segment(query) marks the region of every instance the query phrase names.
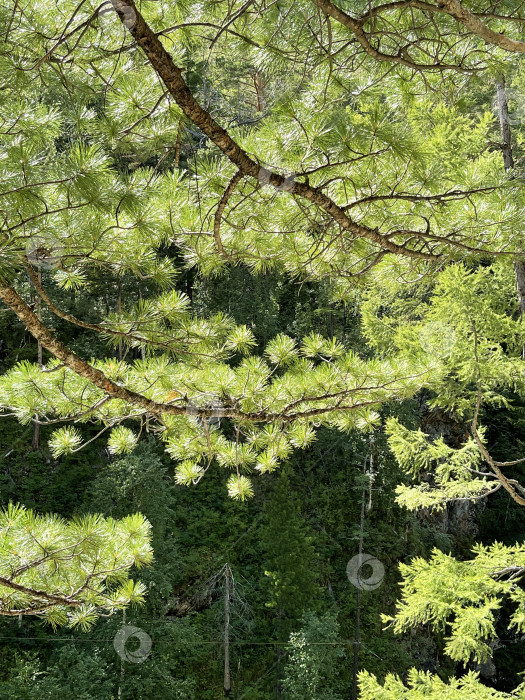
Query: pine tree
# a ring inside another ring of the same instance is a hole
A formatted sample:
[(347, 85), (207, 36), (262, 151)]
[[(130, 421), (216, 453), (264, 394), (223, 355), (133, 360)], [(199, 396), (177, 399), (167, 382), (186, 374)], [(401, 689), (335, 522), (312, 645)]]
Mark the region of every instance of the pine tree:
[(94, 622), (101, 611), (112, 612), (143, 600), (145, 589), (142, 584), (131, 579), (129, 573), (130, 567), (144, 565), (152, 561), (149, 531), (151, 526), (141, 515), (129, 516), (118, 521), (97, 516), (88, 516), (67, 522), (55, 516), (41, 516), (21, 506), (11, 505), (0, 513), (0, 572), (0, 584), (1, 616), (37, 615), (54, 625), (67, 624), (87, 629)]
[[(80, 450), (93, 440), (87, 424), (96, 422), (112, 455), (132, 453), (144, 431), (155, 429), (175, 463), (177, 484), (197, 484), (211, 467), (229, 469), (228, 494), (239, 501), (254, 495), (251, 473), (271, 474), (297, 449), (309, 447), (320, 425), (347, 431), (381, 425), (380, 409), (427, 390), (432, 406), (448, 412), (466, 431), (459, 447), (389, 420), (390, 446), (411, 482), (399, 486), (398, 502), (410, 509), (442, 508), (451, 501), (480, 499), (502, 489), (518, 504), (525, 505), (524, 489), (511, 471), (521, 460), (495, 459), (485, 431), (485, 408), (510, 407), (509, 394), (523, 395), (523, 330), (514, 285), (523, 261), (524, 206), (519, 157), (509, 159), (508, 128), (501, 139), (486, 90), (524, 81), (512, 63), (524, 52), (522, 7), (498, 3), (489, 10), (470, 1), (359, 3), (350, 11), (328, 0), (262, 5), (201, 2), (196, 4), (114, 0), (100, 8), (93, 3), (13, 1), (0, 9), (0, 71), (3, 78), (0, 111), (0, 298), (49, 358), (19, 361), (0, 378), (1, 408), (24, 424), (41, 426), (62, 423), (48, 442), (55, 459)], [(280, 334), (268, 342), (261, 356), (251, 329), (220, 312), (204, 319), (176, 284), (179, 271), (175, 262), (204, 276), (220, 275), (229, 265), (245, 265), (255, 274), (269, 271), (330, 284), (333, 303), (354, 304), (362, 314), (367, 346), (357, 353), (336, 338), (312, 332), (302, 339)], [(522, 601), (511, 560), (519, 550), (484, 550), (488, 574), (480, 584), (496, 590), (481, 617), (467, 608), (476, 631), (455, 629), (454, 658), (468, 658), (492, 634), (491, 615), (501, 596), (512, 594), (520, 627)], [(108, 285), (149, 285), (148, 294), (107, 309), (95, 303), (94, 318), (80, 318), (64, 300), (64, 292), (88, 294), (101, 270)], [(441, 601), (418, 576), (418, 561), (404, 571), (415, 595), (401, 605), (409, 625), (422, 618), (417, 609), (420, 594), (436, 607)], [(286, 556), (299, 568), (294, 549), (276, 556), (275, 596), (292, 611), (297, 582), (285, 579)], [(32, 598), (65, 605), (69, 597), (29, 586), (11, 610), (40, 610)], [(30, 516), (43, 529), (64, 538), (78, 525)], [(249, 77), (256, 97), (239, 107), (238, 85)], [(460, 582), (471, 585), (471, 568), (447, 561)], [(94, 517), (114, 548), (119, 526)], [(84, 331), (90, 342), (69, 342), (62, 325)], [(444, 625), (459, 612), (453, 604), (440, 617)], [(513, 139), (522, 144), (521, 125)], [(430, 565), (440, 571), (437, 554)]]
[(285, 642), (295, 623), (306, 610), (319, 606), (320, 589), (317, 582), (319, 575), (318, 570), (319, 564), (308, 525), (300, 509), (300, 504), (294, 494), (291, 480), (287, 470), (283, 469), (275, 481), (271, 495), (264, 507), (265, 519), (261, 532), (261, 543), (264, 553), (263, 561), (268, 582), (266, 606), (273, 611), (274, 617), (275, 635), (278, 641)]

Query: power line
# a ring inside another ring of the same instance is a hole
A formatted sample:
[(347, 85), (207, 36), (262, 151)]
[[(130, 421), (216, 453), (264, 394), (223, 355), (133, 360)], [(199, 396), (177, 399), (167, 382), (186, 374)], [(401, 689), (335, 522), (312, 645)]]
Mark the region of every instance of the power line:
[[(30, 637), (0, 636), (0, 640), (23, 641), (58, 642), (69, 642), (89, 644), (112, 644), (114, 639), (83, 639), (72, 637), (61, 638), (57, 637)], [(285, 642), (280, 641), (264, 642), (260, 642), (245, 640), (231, 642), (233, 646), (242, 646), (246, 645), (257, 646), (294, 646), (289, 641)], [(353, 640), (342, 639), (336, 642), (305, 642), (311, 646), (338, 646), (346, 643), (351, 644)], [(224, 641), (214, 640), (202, 640), (194, 642), (187, 642), (184, 644), (188, 646), (209, 645), (222, 645)], [(153, 644), (168, 644), (173, 645), (173, 639), (153, 639)]]

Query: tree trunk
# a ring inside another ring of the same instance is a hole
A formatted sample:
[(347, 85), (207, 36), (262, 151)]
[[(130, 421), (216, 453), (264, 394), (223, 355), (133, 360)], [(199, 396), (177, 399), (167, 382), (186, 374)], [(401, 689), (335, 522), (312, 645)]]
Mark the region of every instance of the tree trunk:
[(259, 72), (255, 72), (253, 76), (254, 85), (256, 96), (256, 104), (258, 112), (262, 112), (265, 108), (266, 105), (263, 92), (264, 88), (263, 81)]
[(498, 116), (500, 125), (502, 140), (501, 146), (503, 157), (505, 170), (508, 171), (514, 167), (514, 162), (512, 150), (511, 135), (511, 131), (509, 113), (505, 87), (505, 82), (504, 78), (500, 78), (496, 83)]
[[(496, 84), (497, 94), (498, 118), (499, 118), (502, 140), (501, 146), (503, 157), (505, 171), (507, 172), (514, 167), (514, 161), (512, 149), (510, 120), (505, 87), (505, 80), (501, 77)], [(523, 320), (525, 313), (525, 262), (522, 260), (515, 260), (514, 267), (520, 312), (520, 316)], [(525, 345), (522, 350), (522, 358), (525, 358)]]

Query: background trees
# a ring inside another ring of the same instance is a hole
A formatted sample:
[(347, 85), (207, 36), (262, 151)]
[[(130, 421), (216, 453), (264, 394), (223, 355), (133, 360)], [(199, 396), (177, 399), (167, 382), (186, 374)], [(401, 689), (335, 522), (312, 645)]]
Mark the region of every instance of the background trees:
[[(334, 640), (336, 613), (346, 657), (305, 652), (328, 694), (346, 693), (352, 681), (348, 663), (355, 601), (342, 572), (357, 547), (362, 462), (374, 451), (363, 540), (388, 570), (381, 594), (366, 592), (361, 655), (363, 667), (381, 678), (362, 677), (362, 693), (377, 693), (386, 672), (404, 673), (413, 665), (446, 677), (495, 653), (498, 664), (485, 678), (505, 691), (517, 686), (515, 654), (522, 622), (521, 476), (522, 311), (515, 287), (523, 261), (521, 85), (522, 18), (520, 5), (401, 2), (345, 7), (323, 0), (288, 3), (194, 4), (114, 0), (110, 3), (13, 3), (0, 10), (0, 69), (4, 78), (0, 111), (0, 296), (3, 300), (0, 399), (4, 412), (2, 498), (66, 517), (92, 511), (123, 519), (140, 510), (151, 522), (156, 562), (143, 572), (149, 591), (145, 608), (131, 613), (148, 630), (157, 651), (151, 665), (123, 670), (108, 646), (123, 617), (100, 621), (90, 633), (87, 652), (51, 651), (52, 636), (39, 641), (38, 658), (19, 641), (4, 674), (5, 693), (25, 693), (29, 676), (51, 696), (64, 682), (64, 666), (74, 668), (77, 688), (89, 673), (98, 679), (93, 697), (121, 696), (213, 697), (220, 685), (222, 658), (217, 625), (223, 604), (215, 576), (227, 564), (246, 579), (246, 599), (254, 614), (248, 639), (231, 639), (234, 692), (254, 698), (298, 690), (297, 665), (316, 624)], [(395, 647), (391, 629), (381, 633), (380, 613), (393, 617), (394, 631), (433, 621), (436, 625)], [(412, 691), (444, 692), (441, 680), (412, 675)], [(54, 537), (76, 526), (33, 516)], [(404, 559), (404, 596), (395, 612), (397, 563)], [(150, 558), (144, 535), (126, 565)], [(453, 575), (458, 594), (448, 598), (436, 582)], [(466, 677), (468, 692), (488, 693), (479, 681)], [(38, 425), (40, 452), (28, 449), (34, 425)], [(508, 127), (501, 132), (502, 98), (508, 102)], [(42, 633), (23, 620), (31, 644)], [(405, 692), (398, 681), (388, 680), (386, 693)], [(488, 494), (496, 499), (479, 519)]]

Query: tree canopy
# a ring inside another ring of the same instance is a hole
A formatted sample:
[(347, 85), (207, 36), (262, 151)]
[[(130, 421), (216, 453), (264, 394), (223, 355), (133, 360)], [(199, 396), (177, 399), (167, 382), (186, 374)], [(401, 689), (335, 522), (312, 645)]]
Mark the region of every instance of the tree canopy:
[[(223, 467), (229, 472), (224, 493), (246, 508), (261, 480), (313, 446), (325, 429), (369, 441), (381, 433), (399, 471), (395, 503), (411, 512), (438, 514), (456, 503), (482, 503), (498, 491), (524, 507), (525, 485), (519, 478), (524, 456), (499, 453), (490, 419), (499, 411), (510, 413), (525, 400), (525, 272), (523, 160), (525, 13), (520, 2), (457, 0), (336, 3), (326, 0), (172, 3), (157, 0), (33, 2), (17, 0), (0, 7), (0, 297), (9, 316), (31, 334), (37, 353), (5, 353), (0, 380), (1, 415), (33, 428), (37, 448), (40, 430), (53, 426), (46, 447), (56, 461), (103, 443), (111, 459), (131, 457), (149, 432), (158, 437), (172, 461), (175, 485), (195, 486)], [(0, 516), (0, 615), (43, 614), (51, 623), (89, 626), (97, 617), (143, 599), (145, 588), (129, 578), (129, 570), (152, 561), (150, 524), (143, 516), (59, 518), (11, 504)], [(454, 663), (479, 664), (491, 656), (500, 614), (505, 610), (508, 630), (525, 628), (523, 544), (477, 543), (464, 561), (439, 549), (401, 564), (402, 594), (395, 613), (384, 618), (397, 634), (421, 625), (447, 635), (443, 649)], [(311, 286), (333, 315), (329, 332), (309, 322), (262, 328), (222, 299), (213, 309), (206, 292), (233, 274), (278, 281), (264, 289), (271, 296), (278, 285)], [(279, 517), (290, 510), (292, 547), (266, 550), (275, 565), (273, 603), (282, 608), (301, 576), (308, 578), (303, 597), (315, 597), (319, 573), (293, 565), (283, 577), (282, 559), (312, 548), (298, 537), (300, 518), (281, 481), (268, 508), (267, 533), (279, 530)], [(406, 688), (398, 678), (361, 675), (362, 697), (463, 697), (497, 697), (472, 674), (450, 683), (414, 670)], [(302, 632), (292, 632), (287, 687), (295, 698), (302, 644), (320, 626), (331, 640), (338, 636), (332, 619), (305, 615)], [(405, 418), (409, 401), (422, 401), (433, 415), (445, 416), (452, 428), (432, 431)], [(354, 315), (352, 338), (333, 330), (334, 308)], [(312, 686), (325, 677), (313, 655)], [(294, 620), (307, 610), (298, 596)]]

